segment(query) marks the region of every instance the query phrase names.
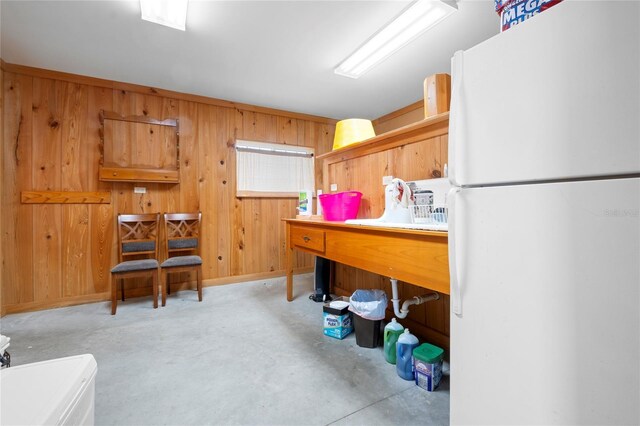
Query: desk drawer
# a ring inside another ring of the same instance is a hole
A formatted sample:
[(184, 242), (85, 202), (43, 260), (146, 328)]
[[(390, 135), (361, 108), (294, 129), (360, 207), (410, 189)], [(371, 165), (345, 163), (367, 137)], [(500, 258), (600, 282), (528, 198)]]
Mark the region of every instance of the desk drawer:
[(292, 227), (291, 232), (291, 244), (296, 247), (309, 249), (320, 252), (325, 252), (325, 231), (311, 228), (296, 227)]

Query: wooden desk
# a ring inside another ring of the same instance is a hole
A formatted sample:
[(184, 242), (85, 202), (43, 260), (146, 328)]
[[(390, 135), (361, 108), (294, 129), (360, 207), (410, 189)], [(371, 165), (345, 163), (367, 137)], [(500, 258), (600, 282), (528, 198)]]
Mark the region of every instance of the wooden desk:
[(446, 294), (450, 294), (448, 259), (448, 234), (443, 232), (351, 225), (337, 222), (285, 219), (287, 245), (286, 249), (287, 301), (293, 300), (293, 250), (297, 249), (348, 265)]

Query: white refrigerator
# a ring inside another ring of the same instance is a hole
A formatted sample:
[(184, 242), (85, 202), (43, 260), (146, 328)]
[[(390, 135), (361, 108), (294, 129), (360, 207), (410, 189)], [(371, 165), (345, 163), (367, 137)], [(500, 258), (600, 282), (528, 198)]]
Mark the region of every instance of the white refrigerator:
[(451, 424), (600, 424), (605, 425), (640, 424), (640, 3), (636, 1), (565, 1), (464, 52), (456, 52), (452, 62), (452, 97), (450, 117), (449, 178), (454, 188), (449, 195), (449, 256), (451, 279), (450, 355), (451, 367)]

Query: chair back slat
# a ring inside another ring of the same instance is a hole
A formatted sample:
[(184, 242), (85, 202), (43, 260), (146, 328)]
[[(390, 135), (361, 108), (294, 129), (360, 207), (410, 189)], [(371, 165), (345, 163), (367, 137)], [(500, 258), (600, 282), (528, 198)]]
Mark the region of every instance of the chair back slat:
[(167, 251), (167, 257), (171, 257), (174, 255), (200, 254), (201, 212), (196, 213), (164, 213), (165, 233), (165, 247)]
[(160, 216), (158, 212), (151, 214), (118, 214), (119, 263), (124, 261), (124, 257), (133, 257), (131, 256), (145, 257), (157, 259), (158, 255), (159, 220)]

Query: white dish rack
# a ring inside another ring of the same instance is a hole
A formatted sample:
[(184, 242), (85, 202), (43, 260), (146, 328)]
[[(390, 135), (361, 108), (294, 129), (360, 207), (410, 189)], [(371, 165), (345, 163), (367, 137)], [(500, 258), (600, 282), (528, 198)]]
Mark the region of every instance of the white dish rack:
[(448, 210), (445, 204), (431, 204), (427, 205), (421, 204), (419, 205), (415, 205), (409, 206), (410, 213), (412, 222), (415, 224), (442, 225), (446, 225), (448, 222)]

